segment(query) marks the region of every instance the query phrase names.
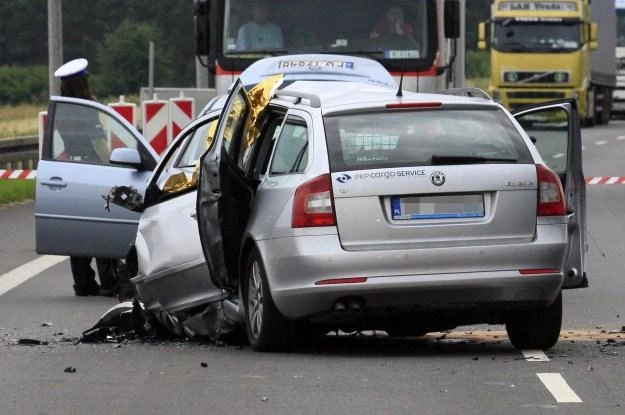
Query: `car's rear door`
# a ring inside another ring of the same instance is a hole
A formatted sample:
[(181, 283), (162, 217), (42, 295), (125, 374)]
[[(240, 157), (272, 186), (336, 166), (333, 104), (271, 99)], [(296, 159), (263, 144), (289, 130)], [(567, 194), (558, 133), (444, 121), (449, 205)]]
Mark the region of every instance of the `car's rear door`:
[(516, 118), (535, 143), (536, 147), (546, 164), (558, 174), (561, 179), (565, 191), (568, 214), (568, 230), (569, 242), (568, 253), (564, 268), (565, 279), (564, 288), (574, 288), (587, 286), (587, 279), (585, 271), (586, 233), (586, 191), (582, 165), (582, 149), (580, 124), (577, 108), (574, 101), (567, 100), (543, 104), (536, 106), (521, 108), (513, 113)]
[(240, 140), (244, 133), (251, 111), (251, 104), (246, 91), (240, 80), (237, 80), (229, 95), (217, 125), (217, 130), (213, 144), (202, 157), (197, 199), (197, 213), (200, 239), (213, 282), (217, 287), (235, 289), (237, 284), (231, 277), (236, 275), (241, 236), (245, 228), (245, 220), (249, 213), (254, 192), (238, 165), (239, 156), (245, 156), (241, 152)]
[[(105, 210), (105, 202), (102, 196), (107, 195), (111, 187), (118, 185), (134, 186), (142, 193), (158, 157), (138, 131), (110, 107), (92, 101), (62, 97), (51, 97), (48, 110), (48, 119), (42, 145), (42, 157), (38, 164), (35, 207), (36, 249), (38, 253), (77, 256), (92, 256), (106, 258), (123, 258), (136, 235), (139, 213), (111, 204), (110, 211)], [(140, 171), (133, 168), (112, 165), (109, 160), (112, 149), (124, 147), (138, 149), (144, 168)]]

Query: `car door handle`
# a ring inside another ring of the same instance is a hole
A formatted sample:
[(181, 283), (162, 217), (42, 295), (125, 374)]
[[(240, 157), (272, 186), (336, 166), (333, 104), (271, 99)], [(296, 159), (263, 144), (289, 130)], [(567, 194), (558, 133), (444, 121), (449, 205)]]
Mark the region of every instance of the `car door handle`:
[(67, 186), (67, 182), (63, 181), (62, 178), (58, 177), (53, 177), (48, 180), (44, 180), (40, 181), (40, 184), (45, 186), (56, 187), (65, 187)]

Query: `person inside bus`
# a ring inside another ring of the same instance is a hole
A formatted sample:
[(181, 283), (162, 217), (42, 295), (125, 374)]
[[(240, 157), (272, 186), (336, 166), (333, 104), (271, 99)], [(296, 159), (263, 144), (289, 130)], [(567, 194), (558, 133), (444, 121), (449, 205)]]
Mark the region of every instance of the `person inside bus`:
[(264, 2), (259, 2), (254, 4), (252, 11), (253, 20), (250, 21), (241, 26), (238, 32), (236, 44), (238, 50), (258, 50), (279, 49), (283, 47), (283, 37), (281, 29), (278, 25), (268, 20), (268, 8)]
[(385, 15), (385, 18), (377, 22), (370, 33), (370, 38), (377, 38), (386, 35), (402, 35), (412, 39), (414, 34), (414, 28), (409, 24), (404, 22), (404, 12), (402, 8), (398, 6), (390, 6)]

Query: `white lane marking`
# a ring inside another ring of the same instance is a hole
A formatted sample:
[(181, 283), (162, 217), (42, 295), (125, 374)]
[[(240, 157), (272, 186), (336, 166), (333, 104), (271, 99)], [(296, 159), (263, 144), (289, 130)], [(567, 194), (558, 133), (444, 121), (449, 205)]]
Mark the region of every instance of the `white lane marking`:
[(625, 136), (621, 135), (622, 136), (618, 136), (617, 135), (616, 140), (625, 140)]
[(583, 402), (579, 396), (572, 390), (560, 373), (537, 373), (537, 375), (545, 386), (554, 397), (558, 403), (579, 403)]
[(60, 263), (67, 259), (67, 257), (46, 255), (22, 265), (0, 276), (0, 295), (2, 295), (30, 279), (49, 268)]
[(554, 154), (553, 157), (555, 159), (561, 158), (565, 156), (565, 154), (563, 153), (556, 153), (558, 154)]
[(522, 350), (522, 353), (527, 361), (534, 362), (546, 362), (550, 361), (550, 360), (545, 353), (541, 350)]
[(620, 180), (620, 177), (611, 177), (607, 180), (606, 184), (613, 184)]
[(596, 184), (600, 182), (603, 178), (604, 177), (595, 177), (593, 178), (591, 179), (593, 180), (590, 180), (589, 184)]
[(605, 140), (598, 140), (600, 141), (596, 141), (594, 144), (598, 146), (600, 146), (605, 144), (608, 142)]

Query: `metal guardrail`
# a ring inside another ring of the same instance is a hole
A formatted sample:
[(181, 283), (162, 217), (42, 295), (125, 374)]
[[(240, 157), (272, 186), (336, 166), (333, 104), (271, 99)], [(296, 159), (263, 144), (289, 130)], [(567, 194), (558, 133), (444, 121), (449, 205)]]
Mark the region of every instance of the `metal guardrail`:
[(0, 139), (0, 169), (27, 169), (31, 170), (36, 168), (39, 159), (38, 140), (38, 136), (28, 136), (26, 137), (18, 137), (14, 138)]

